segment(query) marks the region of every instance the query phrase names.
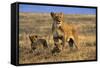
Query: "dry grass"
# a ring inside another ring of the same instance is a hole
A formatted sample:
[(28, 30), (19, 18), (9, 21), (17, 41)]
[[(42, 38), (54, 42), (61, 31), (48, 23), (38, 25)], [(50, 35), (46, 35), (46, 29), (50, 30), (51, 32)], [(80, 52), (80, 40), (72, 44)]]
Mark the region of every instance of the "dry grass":
[[(65, 18), (65, 22), (72, 22), (68, 24), (76, 24), (74, 25), (78, 28), (77, 32), (78, 30), (79, 41), (78, 50), (72, 49), (74, 50), (70, 51), (70, 48), (67, 46), (64, 50), (57, 54), (53, 55), (52, 55), (51, 51), (53, 48), (54, 47), (53, 42), (51, 30), (52, 20), (49, 14), (45, 13), (20, 13), (20, 17), (19, 21), (20, 21), (19, 27), (20, 25), (19, 30), (20, 34), (19, 35), (19, 63), (22, 64), (31, 63), (35, 63), (52, 62), (65, 61), (69, 61), (86, 60), (95, 60), (96, 58), (96, 38), (95, 34), (96, 28), (95, 15), (65, 15), (64, 20)], [(47, 42), (48, 42), (49, 48), (45, 49), (42, 48), (38, 49), (33, 53), (31, 49), (31, 43), (28, 37), (29, 35), (30, 34), (36, 34), (40, 36), (44, 36), (42, 37), (46, 38)], [(48, 37), (45, 37), (46, 36)]]

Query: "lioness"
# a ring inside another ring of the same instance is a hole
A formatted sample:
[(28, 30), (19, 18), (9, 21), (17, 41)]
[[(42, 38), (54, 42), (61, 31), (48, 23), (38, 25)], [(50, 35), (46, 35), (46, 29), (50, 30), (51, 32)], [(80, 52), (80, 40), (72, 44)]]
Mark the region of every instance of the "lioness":
[[(68, 43), (70, 48), (73, 47), (74, 44), (77, 49), (78, 41), (78, 37), (76, 29), (73, 25), (66, 23), (64, 23), (63, 18), (63, 13), (57, 13), (51, 12), (51, 16), (53, 20), (52, 29), (53, 36), (55, 47), (58, 47), (59, 46), (58, 42), (59, 44), (59, 40), (62, 40), (62, 49), (65, 47), (66, 43), (67, 41)], [(55, 49), (55, 48), (54, 47), (54, 49)]]

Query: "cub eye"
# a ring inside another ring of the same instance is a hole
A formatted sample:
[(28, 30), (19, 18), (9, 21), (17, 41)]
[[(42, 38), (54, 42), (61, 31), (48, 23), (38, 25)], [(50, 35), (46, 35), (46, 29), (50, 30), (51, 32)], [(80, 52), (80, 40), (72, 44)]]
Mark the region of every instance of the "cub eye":
[(37, 35), (34, 37), (37, 38)]

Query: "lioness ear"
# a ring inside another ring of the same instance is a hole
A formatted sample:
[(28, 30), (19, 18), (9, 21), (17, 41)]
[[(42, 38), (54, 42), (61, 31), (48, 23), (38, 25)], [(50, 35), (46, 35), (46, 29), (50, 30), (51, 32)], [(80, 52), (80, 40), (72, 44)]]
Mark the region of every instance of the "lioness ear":
[(54, 12), (51, 12), (51, 16), (53, 17), (54, 16)]
[(63, 13), (61, 12), (60, 13), (60, 14), (63, 18)]

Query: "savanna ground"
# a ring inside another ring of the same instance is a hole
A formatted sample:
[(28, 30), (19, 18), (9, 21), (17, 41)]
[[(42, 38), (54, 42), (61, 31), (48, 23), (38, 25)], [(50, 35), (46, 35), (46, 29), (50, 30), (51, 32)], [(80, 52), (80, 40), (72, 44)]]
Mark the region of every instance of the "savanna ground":
[[(72, 24), (76, 26), (74, 27), (77, 27), (79, 41), (78, 50), (76, 50), (70, 51), (70, 48), (68, 46), (60, 53), (56, 55), (52, 55), (51, 50), (52, 50), (54, 46), (53, 42), (51, 29), (52, 25), (52, 21), (53, 22), (51, 17), (49, 13), (21, 13), (20, 11), (19, 16), (19, 62), (20, 64), (35, 63), (52, 62), (70, 61), (85, 60), (95, 60), (96, 58), (96, 16), (94, 15), (82, 15), (82, 14), (80, 15), (76, 14), (78, 15), (65, 14), (64, 17), (64, 22), (71, 22), (67, 24)], [(36, 53), (37, 54), (33, 54), (33, 52), (31, 50), (31, 43), (29, 38), (27, 37), (31, 34), (36, 34), (41, 37), (41, 36), (45, 38), (47, 41), (49, 48), (47, 49), (39, 48)]]

